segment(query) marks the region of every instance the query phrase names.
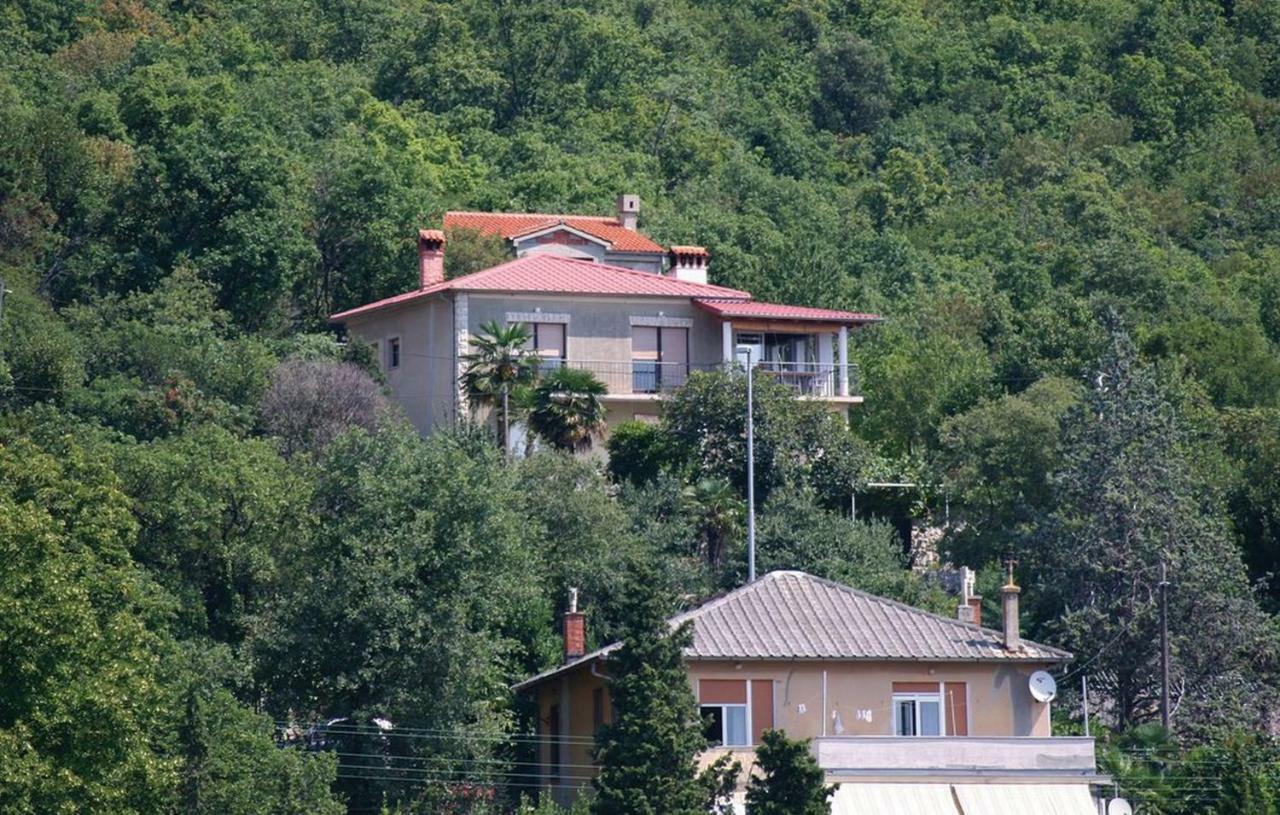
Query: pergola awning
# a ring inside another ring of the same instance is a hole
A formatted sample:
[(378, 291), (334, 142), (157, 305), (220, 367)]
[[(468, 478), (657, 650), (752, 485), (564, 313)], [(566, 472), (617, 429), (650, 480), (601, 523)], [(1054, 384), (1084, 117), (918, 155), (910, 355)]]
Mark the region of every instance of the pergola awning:
[(1087, 784), (888, 783), (841, 783), (833, 796), (831, 809), (832, 815), (1030, 815), (1097, 815), (1097, 807)]

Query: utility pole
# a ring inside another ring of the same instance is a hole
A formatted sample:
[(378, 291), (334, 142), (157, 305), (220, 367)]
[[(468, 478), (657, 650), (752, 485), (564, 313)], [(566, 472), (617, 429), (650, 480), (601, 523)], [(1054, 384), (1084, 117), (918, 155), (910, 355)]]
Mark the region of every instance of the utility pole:
[(1168, 631), (1168, 589), (1167, 570), (1166, 563), (1162, 560), (1160, 566), (1159, 600), (1160, 604), (1161, 679), (1161, 719), (1163, 728), (1166, 734), (1171, 734), (1170, 701), (1170, 657)]
[(741, 349), (746, 356), (747, 412), (746, 430), (747, 438), (747, 535), (748, 557), (748, 583), (754, 582), (756, 573), (755, 562), (755, 531), (754, 448), (753, 385), (753, 369), (751, 348)]
[(510, 441), (509, 434), (510, 430), (509, 417), (509, 383), (504, 383), (502, 392), (503, 432), (503, 453), (504, 457), (510, 455)]
[(1081, 677), (1083, 720), (1085, 738), (1090, 736), (1090, 723), (1089, 710), (1088, 693), (1087, 674), (1082, 674)]

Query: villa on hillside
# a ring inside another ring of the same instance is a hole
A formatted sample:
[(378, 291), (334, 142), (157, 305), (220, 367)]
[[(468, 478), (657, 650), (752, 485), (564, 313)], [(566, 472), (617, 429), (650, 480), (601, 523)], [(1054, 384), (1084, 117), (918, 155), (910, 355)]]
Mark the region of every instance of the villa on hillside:
[[(694, 640), (684, 653), (689, 677), (713, 747), (699, 759), (703, 767), (728, 751), (747, 769), (764, 730), (780, 729), (793, 738), (811, 739), (811, 748), (829, 783), (840, 783), (832, 802), (833, 815), (977, 815), (1023, 813), (1042, 815), (1098, 815), (1093, 789), (1108, 781), (1096, 774), (1093, 738), (1052, 736), (1049, 696), (1037, 692), (1044, 673), (1073, 659), (1066, 652), (1020, 638), (1017, 586), (1004, 586), (1002, 632), (979, 627), (980, 598), (964, 596), (955, 619), (939, 616), (805, 573), (778, 571), (669, 620), (672, 627), (690, 622)], [(618, 643), (585, 654), (585, 620), (573, 599), (564, 620), (564, 664), (520, 682), (513, 690), (534, 697), (541, 740), (537, 773), (542, 789), (564, 805), (589, 792), (595, 769), (591, 748), (596, 729), (612, 720), (607, 659)]]
[[(422, 230), (419, 235), (418, 288), (332, 315), (331, 322), (344, 325), (348, 334), (374, 346), (393, 395), (422, 434), (452, 423), (466, 411), (467, 400), (458, 383), (471, 338), (488, 322), (527, 324), (534, 348), (546, 366), (571, 366), (590, 370), (607, 386), (608, 426), (624, 420), (656, 418), (660, 400), (695, 370), (708, 370), (749, 358), (759, 371), (789, 384), (801, 398), (823, 401), (841, 412), (861, 401), (848, 352), (850, 330), (879, 320), (878, 315), (755, 301), (748, 292), (707, 283), (708, 253), (702, 246), (660, 246), (637, 229), (639, 198), (624, 194), (615, 216), (448, 212), (443, 230)], [(469, 230), (506, 239), (514, 257), (511, 261), (447, 281), (443, 272), (448, 230)]]

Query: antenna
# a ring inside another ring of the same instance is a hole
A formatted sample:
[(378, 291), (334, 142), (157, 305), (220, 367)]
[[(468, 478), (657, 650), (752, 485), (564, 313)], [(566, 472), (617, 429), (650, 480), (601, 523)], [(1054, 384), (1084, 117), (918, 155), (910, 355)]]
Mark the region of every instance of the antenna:
[(1057, 692), (1056, 681), (1048, 672), (1041, 670), (1033, 673), (1028, 679), (1029, 692), (1036, 701), (1042, 703), (1052, 702), (1056, 698)]
[(1120, 798), (1116, 798), (1109, 801), (1106, 808), (1106, 815), (1133, 815), (1133, 809), (1127, 800)]

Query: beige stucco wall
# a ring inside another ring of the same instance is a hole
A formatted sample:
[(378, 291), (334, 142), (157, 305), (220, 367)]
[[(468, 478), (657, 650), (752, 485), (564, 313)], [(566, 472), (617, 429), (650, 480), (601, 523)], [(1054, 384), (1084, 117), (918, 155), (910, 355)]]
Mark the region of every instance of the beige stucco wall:
[[(438, 426), (448, 425), (454, 420), (455, 390), (454, 362), (452, 356), (454, 337), (453, 303), (447, 297), (441, 296), (353, 318), (346, 325), (352, 340), (379, 344), (379, 359), (393, 397), (419, 432), (425, 435)], [(387, 369), (386, 342), (395, 337), (400, 339), (401, 358), (399, 368)]]
[[(838, 712), (845, 736), (892, 736), (892, 695), (894, 682), (964, 682), (968, 692), (968, 731), (970, 736), (1021, 737), (1051, 737), (1049, 705), (1034, 702), (1027, 690), (1027, 680), (1033, 671), (1050, 667), (1044, 664), (875, 662), (697, 662), (689, 662), (689, 677), (696, 695), (699, 679), (772, 680), (774, 724), (795, 739), (835, 736), (832, 717)], [(544, 683), (537, 690), (540, 721), (538, 732), (543, 733), (553, 705), (562, 704), (568, 715), (562, 719), (561, 732), (580, 740), (563, 744), (564, 785), (586, 785), (582, 777), (593, 775), (590, 743), (581, 740), (594, 737), (592, 691), (605, 683), (585, 666)], [(539, 771), (546, 772), (552, 747), (544, 743), (540, 752)], [(744, 766), (749, 764), (750, 749), (732, 749)], [(701, 757), (704, 766), (724, 751), (716, 750)], [(826, 679), (826, 707), (823, 703), (823, 675)], [(608, 722), (609, 704), (605, 690), (605, 715)], [(868, 721), (859, 711), (871, 711)]]

